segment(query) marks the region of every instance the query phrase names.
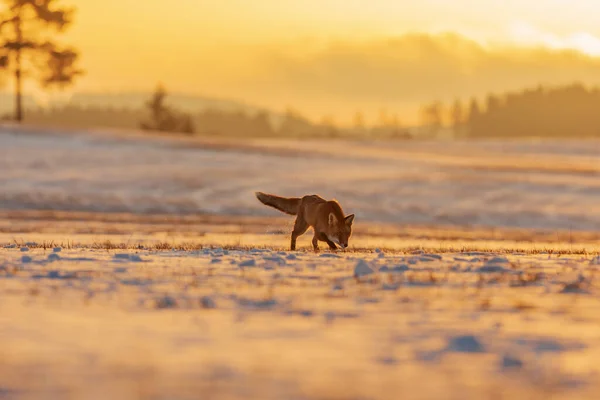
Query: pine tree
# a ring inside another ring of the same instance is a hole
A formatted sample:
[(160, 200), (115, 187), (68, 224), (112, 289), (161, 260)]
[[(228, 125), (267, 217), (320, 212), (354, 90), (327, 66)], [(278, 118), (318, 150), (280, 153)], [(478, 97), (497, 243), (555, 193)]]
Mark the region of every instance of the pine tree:
[(24, 71), (36, 70), (40, 85), (45, 89), (55, 87), (62, 89), (72, 84), (75, 78), (83, 73), (76, 65), (79, 56), (77, 51), (71, 48), (60, 48), (58, 44), (50, 40), (46, 40), (46, 34), (50, 32), (60, 33), (69, 27), (73, 19), (74, 9), (58, 6), (59, 0), (0, 0), (0, 4), (4, 3), (5, 7), (0, 9), (0, 68), (14, 70), (15, 88), (15, 110), (14, 119), (20, 122), (23, 118), (23, 80), (25, 76)]
[(188, 134), (194, 134), (195, 128), (192, 118), (189, 114), (178, 111), (173, 109), (166, 104), (166, 98), (168, 94), (166, 90), (162, 85), (159, 85), (150, 99), (145, 103), (150, 115), (150, 121), (140, 123), (140, 128), (144, 130), (170, 132), (176, 132)]

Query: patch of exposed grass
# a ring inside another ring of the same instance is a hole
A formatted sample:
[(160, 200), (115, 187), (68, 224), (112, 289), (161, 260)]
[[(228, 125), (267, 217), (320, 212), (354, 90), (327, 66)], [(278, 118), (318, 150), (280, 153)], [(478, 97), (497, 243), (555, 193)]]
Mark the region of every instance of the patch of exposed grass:
[[(143, 251), (192, 251), (221, 249), (236, 251), (264, 250), (275, 251), (289, 251), (288, 246), (270, 246), (262, 244), (254, 246), (240, 244), (241, 238), (235, 245), (227, 244), (222, 245), (201, 243), (192, 241), (185, 241), (133, 242), (129, 239), (122, 241), (107, 240), (90, 242), (79, 242), (68, 240), (60, 242), (55, 240), (46, 240), (39, 242), (30, 242), (23, 239), (13, 237), (10, 242), (0, 243), (0, 247), (27, 247), (31, 249), (41, 249), (46, 250), (58, 247), (65, 249), (88, 249), (112, 251), (116, 250)], [(416, 255), (425, 253), (436, 254), (481, 253), (476, 255), (484, 259), (497, 255), (508, 254), (542, 255), (546, 254), (550, 257), (558, 258), (565, 255), (578, 255), (587, 258), (592, 258), (600, 256), (598, 249), (590, 250), (584, 247), (560, 248), (542, 247), (544, 248), (511, 246), (503, 247), (468, 246), (464, 245), (430, 246), (401, 245), (395, 248), (377, 246), (367, 247), (363, 246), (351, 247), (341, 254), (358, 254), (382, 252), (386, 255)], [(313, 253), (312, 249), (307, 246), (296, 251), (303, 253)], [(321, 250), (322, 254), (330, 251)]]
[(537, 307), (533, 304), (522, 300), (517, 300), (514, 304), (514, 308), (519, 311), (529, 311), (534, 309)]

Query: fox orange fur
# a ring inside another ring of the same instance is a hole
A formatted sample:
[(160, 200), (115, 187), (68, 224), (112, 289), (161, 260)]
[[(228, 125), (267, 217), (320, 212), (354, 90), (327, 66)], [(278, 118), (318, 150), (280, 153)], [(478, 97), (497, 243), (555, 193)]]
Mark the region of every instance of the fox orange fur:
[(256, 197), (264, 204), (291, 215), (296, 215), (296, 219), (291, 237), (291, 250), (296, 250), (296, 239), (307, 231), (309, 227), (313, 227), (314, 233), (312, 241), (313, 247), (315, 251), (319, 251), (318, 241), (326, 242), (332, 250), (337, 249), (336, 244), (343, 249), (348, 248), (348, 241), (352, 232), (352, 225), (354, 218), (354, 213), (344, 217), (344, 213), (338, 202), (334, 200), (328, 201), (317, 195), (307, 195), (301, 198), (286, 198), (260, 192), (256, 192)]

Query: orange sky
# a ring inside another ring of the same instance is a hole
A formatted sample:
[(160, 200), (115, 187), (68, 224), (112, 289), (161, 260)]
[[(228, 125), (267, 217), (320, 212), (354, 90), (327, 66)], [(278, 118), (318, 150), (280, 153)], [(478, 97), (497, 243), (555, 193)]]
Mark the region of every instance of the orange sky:
[[(318, 102), (318, 108), (330, 106), (333, 114), (347, 112), (360, 105), (360, 101), (344, 105), (342, 100), (321, 100), (293, 92), (286, 94), (260, 93), (260, 83), (268, 81), (273, 70), (265, 68), (265, 61), (289, 55), (298, 61), (312, 52), (338, 42), (352, 43), (402, 35), (411, 32), (457, 32), (482, 44), (497, 46), (516, 45), (555, 48), (572, 48), (594, 56), (600, 56), (600, 25), (596, 23), (600, 10), (600, 2), (593, 0), (505, 0), (423, 0), (416, 2), (389, 0), (255, 0), (176, 0), (64, 0), (63, 4), (78, 6), (76, 22), (65, 36), (65, 41), (78, 47), (82, 54), (82, 65), (88, 72), (73, 90), (84, 91), (106, 91), (151, 90), (160, 80), (172, 91), (239, 99), (280, 109), (291, 103), (315, 117), (319, 112), (310, 106)], [(386, 106), (384, 102), (373, 107)]]
[[(207, 85), (214, 91), (231, 75), (246, 75), (244, 69), (252, 69), (254, 56), (270, 47), (290, 41), (299, 48), (288, 51), (301, 51), (328, 40), (365, 38), (396, 35), (414, 31), (423, 32), (454, 31), (483, 42), (520, 42), (579, 48), (600, 55), (600, 29), (596, 16), (600, 14), (600, 2), (593, 0), (581, 1), (551, 0), (508, 1), (484, 0), (425, 0), (417, 2), (386, 0), (359, 1), (355, 0), (253, 0), (179, 0), (175, 2), (166, 0), (77, 0), (78, 18), (69, 35), (71, 41), (80, 47), (85, 56), (84, 64), (90, 73), (81, 87), (118, 89), (125, 88), (151, 88), (156, 80), (163, 79), (179, 90), (202, 92)], [(174, 68), (178, 73), (172, 77)]]

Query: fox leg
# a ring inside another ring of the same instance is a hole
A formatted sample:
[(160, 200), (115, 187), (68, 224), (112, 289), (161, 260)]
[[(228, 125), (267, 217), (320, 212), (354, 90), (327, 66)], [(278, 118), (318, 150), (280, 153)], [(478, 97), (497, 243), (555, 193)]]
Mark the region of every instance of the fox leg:
[(337, 250), (337, 249), (336, 245), (332, 241), (327, 238), (327, 239), (324, 241), (328, 244), (330, 249), (333, 250)]
[(296, 243), (297, 237), (305, 233), (307, 230), (309, 226), (307, 222), (299, 215), (296, 219), (291, 237), (291, 249), (292, 251), (296, 250)]
[(312, 242), (312, 243), (314, 251), (317, 252), (319, 251), (318, 240), (318, 236), (316, 232), (315, 233), (313, 237)]
[(315, 236), (313, 239), (313, 246), (317, 246), (318, 248), (318, 244), (315, 244), (317, 240), (321, 241), (326, 242), (331, 250), (337, 250), (335, 243), (331, 241), (325, 233), (318, 233), (318, 235), (315, 231)]

